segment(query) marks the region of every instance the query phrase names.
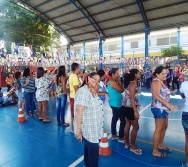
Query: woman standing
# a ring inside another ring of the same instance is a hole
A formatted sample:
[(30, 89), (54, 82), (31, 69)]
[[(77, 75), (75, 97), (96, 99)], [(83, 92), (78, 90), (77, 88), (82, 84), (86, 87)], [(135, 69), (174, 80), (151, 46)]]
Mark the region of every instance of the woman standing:
[(20, 83), (21, 77), (21, 72), (17, 71), (15, 74), (14, 86), (16, 87), (16, 94), (18, 98), (18, 106), (19, 108), (22, 107), (23, 94), (21, 90), (21, 81)]
[(42, 122), (47, 123), (51, 122), (51, 121), (47, 119), (47, 106), (49, 99), (49, 95), (48, 90), (51, 85), (52, 83), (53, 85), (53, 81), (51, 84), (51, 81), (45, 77), (44, 76), (45, 71), (44, 71), (43, 67), (38, 67), (37, 72), (36, 87), (37, 89), (36, 94), (36, 98), (38, 102), (39, 121), (44, 121)]
[[(126, 141), (125, 148), (128, 148), (130, 145), (130, 151), (134, 152), (135, 154), (140, 155), (142, 154), (142, 150), (136, 147), (135, 143), (137, 135), (138, 129), (139, 131), (139, 126), (138, 122), (139, 116), (138, 110), (140, 106), (138, 102), (137, 93), (138, 93), (137, 86), (137, 81), (140, 80), (141, 75), (139, 70), (137, 69), (132, 69), (125, 75), (124, 80), (124, 90), (125, 88), (124, 97), (122, 101), (123, 109), (123, 110), (125, 114), (126, 125), (125, 128), (125, 139)], [(131, 133), (131, 142), (129, 142), (129, 137), (130, 129), (131, 125), (133, 127)]]
[(67, 79), (65, 66), (60, 66), (58, 69), (58, 71), (56, 79), (56, 100), (57, 116), (57, 121), (58, 125), (67, 126), (70, 124), (66, 123), (65, 122), (65, 111), (67, 100), (67, 92), (68, 94), (66, 87)]
[(103, 104), (96, 92), (95, 88), (98, 87), (100, 80), (100, 76), (96, 73), (91, 73), (89, 77), (88, 76), (88, 80), (87, 84), (83, 84), (83, 86), (78, 90), (74, 99), (75, 114), (74, 121), (74, 128), (77, 140), (78, 138), (81, 142), (83, 138), (84, 144), (84, 162), (85, 166), (94, 167), (98, 167), (99, 151), (99, 140), (101, 139), (103, 132)]
[(23, 89), (24, 87), (24, 98), (25, 102), (26, 114), (26, 119), (30, 118), (30, 114), (29, 111), (31, 111), (31, 116), (35, 116), (34, 111), (34, 105), (35, 89), (35, 81), (33, 77), (31, 76), (30, 69), (28, 68), (26, 68), (23, 73), (23, 77), (21, 79), (21, 84)]
[(153, 156), (159, 157), (163, 158), (166, 157), (166, 154), (159, 152), (158, 149), (164, 150), (168, 152), (171, 152), (171, 149), (165, 146), (163, 143), (166, 131), (168, 124), (168, 115), (170, 111), (177, 111), (177, 106), (173, 105), (170, 101), (170, 91), (167, 86), (163, 83), (166, 79), (166, 69), (162, 66), (160, 66), (156, 68), (154, 73), (153, 74), (155, 78), (153, 81), (151, 88), (152, 93), (152, 97), (151, 110), (154, 116), (155, 120), (155, 131), (153, 137), (153, 153), (152, 151)]
[[(112, 109), (112, 114), (113, 114), (112, 118), (111, 125), (112, 140), (117, 139), (119, 138), (118, 142), (125, 142), (124, 136), (125, 118), (125, 117), (122, 110), (122, 98), (123, 98), (122, 94), (124, 91), (123, 86), (122, 86), (120, 77), (118, 68), (112, 68), (109, 72), (110, 77), (111, 77), (107, 86), (109, 97), (109, 104)], [(116, 125), (119, 118), (120, 120), (119, 137), (117, 136), (116, 129)]]

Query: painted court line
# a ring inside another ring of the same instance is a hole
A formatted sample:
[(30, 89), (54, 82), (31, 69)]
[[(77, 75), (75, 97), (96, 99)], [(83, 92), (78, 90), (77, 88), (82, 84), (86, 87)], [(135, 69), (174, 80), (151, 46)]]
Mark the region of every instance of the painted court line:
[[(169, 119), (167, 120), (176, 121), (180, 121), (182, 119)], [(153, 119), (155, 118), (149, 117), (141, 117), (140, 118), (149, 119)]]

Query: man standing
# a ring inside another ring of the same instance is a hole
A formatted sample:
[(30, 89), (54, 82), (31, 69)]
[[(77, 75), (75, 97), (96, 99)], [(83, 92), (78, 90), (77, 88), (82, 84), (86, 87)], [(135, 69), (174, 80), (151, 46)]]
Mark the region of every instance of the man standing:
[(71, 74), (69, 78), (70, 95), (70, 101), (71, 117), (71, 132), (75, 133), (74, 132), (73, 126), (74, 114), (74, 98), (76, 93), (80, 86), (80, 83), (78, 77), (79, 72), (80, 74), (80, 69), (78, 64), (77, 63), (73, 63), (71, 66), (72, 73)]
[(150, 87), (151, 77), (151, 73), (149, 69), (147, 69), (145, 73), (146, 81), (146, 86), (148, 90)]

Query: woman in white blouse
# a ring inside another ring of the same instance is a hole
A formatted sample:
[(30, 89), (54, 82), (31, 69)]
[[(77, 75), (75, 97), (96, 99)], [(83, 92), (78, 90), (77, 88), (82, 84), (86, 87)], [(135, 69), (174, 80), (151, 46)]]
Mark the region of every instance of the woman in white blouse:
[(96, 93), (96, 87), (98, 88), (99, 87), (100, 77), (97, 73), (91, 73), (86, 83), (85, 81), (83, 85), (76, 93), (74, 106), (75, 110), (74, 126), (76, 138), (81, 141), (83, 140), (84, 142), (84, 162), (85, 166), (96, 167), (98, 166), (99, 153), (99, 149), (98, 145), (103, 133), (103, 116), (104, 118), (103, 109), (103, 103)]

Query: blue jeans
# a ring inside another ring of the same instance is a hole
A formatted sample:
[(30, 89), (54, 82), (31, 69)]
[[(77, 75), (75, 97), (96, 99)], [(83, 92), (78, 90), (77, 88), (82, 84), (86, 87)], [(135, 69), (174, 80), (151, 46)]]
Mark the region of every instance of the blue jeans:
[(21, 90), (16, 90), (16, 92), (15, 92), (18, 98), (18, 107), (20, 107), (22, 103), (23, 96), (23, 92), (22, 94)]
[(99, 153), (99, 143), (92, 143), (87, 140), (83, 138), (84, 144), (84, 163), (86, 167), (98, 167)]
[(120, 139), (124, 138), (124, 134), (125, 122), (125, 115), (123, 111), (122, 107), (113, 107), (111, 106), (113, 114), (111, 124), (111, 130), (112, 136), (116, 136), (117, 135), (116, 132), (116, 125), (118, 120), (120, 119), (120, 124), (119, 133), (119, 137)]
[(67, 100), (67, 94), (62, 94), (61, 97), (57, 98), (56, 99), (57, 116), (57, 122), (60, 123), (64, 124), (65, 122), (64, 115), (65, 117), (65, 111)]
[(29, 115), (29, 111), (31, 111), (32, 116), (34, 113), (34, 102), (35, 92), (26, 92), (24, 91), (25, 106), (26, 111), (26, 115)]

